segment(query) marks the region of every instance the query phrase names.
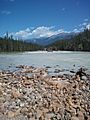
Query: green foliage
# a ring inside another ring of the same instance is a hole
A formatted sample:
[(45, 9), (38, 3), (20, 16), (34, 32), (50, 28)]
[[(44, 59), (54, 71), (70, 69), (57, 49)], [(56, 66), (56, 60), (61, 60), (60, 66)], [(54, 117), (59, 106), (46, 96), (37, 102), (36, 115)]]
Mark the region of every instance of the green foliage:
[(47, 45), (47, 49), (52, 48), (53, 51), (53, 48), (57, 48), (57, 50), (66, 50), (70, 51), (68, 50), (73, 51), (90, 51), (90, 30), (86, 29), (87, 30), (83, 30), (85, 31), (75, 36), (70, 39), (66, 40), (61, 40), (57, 41), (54, 43), (48, 46)]
[(8, 38), (8, 33), (7, 36), (3, 37), (5, 38), (0, 38), (0, 52), (7, 52), (20, 51), (33, 51), (40, 50), (43, 48), (40, 46), (35, 44), (29, 43), (23, 42), (25, 41), (15, 40), (11, 37), (13, 36), (9, 37)]

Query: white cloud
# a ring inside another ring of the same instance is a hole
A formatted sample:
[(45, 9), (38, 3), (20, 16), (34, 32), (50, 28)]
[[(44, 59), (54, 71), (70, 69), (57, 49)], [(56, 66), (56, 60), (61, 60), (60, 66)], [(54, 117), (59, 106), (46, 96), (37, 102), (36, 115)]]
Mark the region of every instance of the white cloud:
[(63, 29), (61, 29), (55, 30), (55, 27), (53, 26), (50, 27), (42, 26), (35, 28), (36, 27), (27, 28), (23, 30), (18, 31), (15, 33), (13, 33), (13, 32), (8, 35), (13, 35), (14, 38), (25, 39), (39, 38), (42, 37), (48, 37), (59, 34), (62, 33), (60, 34), (64, 33), (68, 33), (73, 32), (78, 33), (82, 31), (87, 28), (88, 29), (90, 29), (90, 23), (86, 22), (83, 22), (83, 23), (74, 28), (72, 31), (66, 31)]
[(90, 23), (88, 23), (86, 27), (86, 28), (90, 30)]
[(87, 24), (87, 22), (82, 23), (83, 26), (86, 26)]
[(15, 37), (24, 38), (28, 38), (30, 36), (31, 32), (29, 28), (28, 28), (24, 30), (20, 30), (20, 31), (13, 34)]
[[(53, 26), (49, 27), (41, 26), (42, 27), (38, 27), (33, 29), (28, 28), (24, 30), (21, 30), (15, 33), (12, 33), (12, 34), (15, 38), (20, 38), (24, 39), (35, 38), (45, 37), (49, 37), (53, 35), (56, 35), (60, 33), (64, 33), (68, 32), (63, 30), (63, 29), (54, 30), (54, 27)], [(11, 34), (11, 33), (9, 34), (10, 36)]]
[(83, 20), (86, 22), (89, 21), (87, 18)]
[(64, 11), (67, 9), (65, 8), (60, 9), (63, 11)]
[(83, 24), (79, 24), (79, 27), (83, 26), (81, 25)]
[(73, 31), (73, 32), (78, 33), (80, 32), (76, 27)]
[(90, 24), (88, 20), (89, 19), (84, 19), (84, 22), (78, 25), (80, 26), (77, 27), (79, 31), (82, 31), (86, 29), (86, 28), (89, 29), (90, 29)]
[(10, 15), (11, 13), (11, 11), (4, 10), (0, 12), (2, 13), (0, 14)]

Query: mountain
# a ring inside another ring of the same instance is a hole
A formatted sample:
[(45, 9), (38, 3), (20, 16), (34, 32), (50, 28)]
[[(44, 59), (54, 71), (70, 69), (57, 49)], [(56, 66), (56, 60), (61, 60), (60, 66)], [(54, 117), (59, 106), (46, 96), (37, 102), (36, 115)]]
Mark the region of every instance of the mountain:
[(46, 47), (48, 51), (56, 50), (60, 50), (73, 51), (90, 51), (90, 30), (86, 29), (86, 30), (83, 31), (85, 32), (82, 32), (77, 35), (76, 35), (69, 39), (65, 39), (56, 41), (53, 43), (47, 46)]
[(61, 34), (54, 35), (50, 37), (46, 37), (36, 38), (24, 40), (29, 43), (33, 43), (38, 44), (44, 46), (51, 44), (58, 40), (67, 39), (69, 39), (75, 35), (75, 33), (59, 33)]

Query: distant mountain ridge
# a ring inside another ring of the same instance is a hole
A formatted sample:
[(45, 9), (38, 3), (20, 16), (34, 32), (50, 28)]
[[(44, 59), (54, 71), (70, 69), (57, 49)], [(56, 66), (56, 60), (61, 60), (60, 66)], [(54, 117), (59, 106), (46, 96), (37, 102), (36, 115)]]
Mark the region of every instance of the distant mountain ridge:
[(72, 33), (74, 32), (70, 33), (62, 33), (55, 35), (54, 35), (50, 37), (46, 37), (36, 38), (24, 40), (29, 43), (33, 43), (38, 44), (44, 46), (51, 44), (57, 41), (57, 40), (68, 39), (72, 38), (75, 34), (76, 36), (76, 33)]
[(90, 51), (90, 30), (89, 29), (85, 29), (82, 33), (81, 31), (78, 35), (76, 35), (69, 39), (58, 40), (55, 42), (47, 46), (46, 47), (47, 51), (59, 50), (70, 51)]

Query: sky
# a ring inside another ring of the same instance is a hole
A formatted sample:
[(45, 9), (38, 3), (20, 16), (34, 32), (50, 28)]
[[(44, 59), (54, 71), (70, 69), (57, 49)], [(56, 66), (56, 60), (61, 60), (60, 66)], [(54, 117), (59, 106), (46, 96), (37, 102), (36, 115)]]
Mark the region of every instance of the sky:
[(15, 37), (21, 38), (24, 39), (33, 38), (46, 37), (50, 37), (50, 36), (65, 32), (77, 32), (82, 31), (85, 27), (90, 28), (90, 0), (0, 0), (0, 36), (3, 36), (8, 30), (9, 35), (11, 35), (11, 34)]

